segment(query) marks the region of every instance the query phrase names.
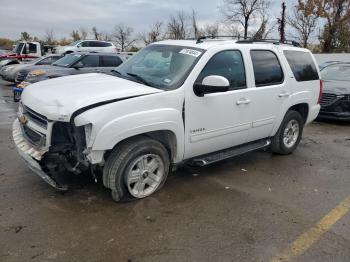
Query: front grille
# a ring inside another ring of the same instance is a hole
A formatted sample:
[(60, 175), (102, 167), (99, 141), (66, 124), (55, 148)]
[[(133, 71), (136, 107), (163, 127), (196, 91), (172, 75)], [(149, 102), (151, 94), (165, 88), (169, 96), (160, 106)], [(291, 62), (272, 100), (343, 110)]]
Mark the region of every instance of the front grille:
[(45, 128), (47, 128), (47, 124), (48, 122), (46, 117), (40, 114), (25, 106), (23, 106), (23, 114), (24, 114), (31, 120), (41, 126)]
[(329, 106), (336, 102), (339, 98), (338, 99), (337, 95), (328, 93), (324, 93), (322, 94), (322, 98), (320, 104), (320, 105), (324, 107), (327, 106)]
[(36, 146), (41, 146), (45, 141), (45, 137), (44, 135), (37, 132), (36, 132), (30, 128), (25, 125), (22, 125), (23, 133), (26, 139), (32, 144)]

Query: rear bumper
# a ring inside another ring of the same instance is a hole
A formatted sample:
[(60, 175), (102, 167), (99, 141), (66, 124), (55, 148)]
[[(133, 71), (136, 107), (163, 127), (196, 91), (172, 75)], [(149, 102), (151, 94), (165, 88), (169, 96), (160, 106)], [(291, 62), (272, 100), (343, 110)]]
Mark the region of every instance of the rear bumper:
[(63, 191), (67, 190), (67, 186), (63, 186), (56, 182), (54, 178), (53, 178), (48, 174), (43, 171), (40, 165), (40, 160), (46, 151), (44, 150), (39, 150), (34, 147), (25, 140), (23, 136), (19, 121), (16, 119), (13, 125), (13, 139), (19, 154), (26, 165), (31, 170), (42, 179), (51, 186), (58, 190)]

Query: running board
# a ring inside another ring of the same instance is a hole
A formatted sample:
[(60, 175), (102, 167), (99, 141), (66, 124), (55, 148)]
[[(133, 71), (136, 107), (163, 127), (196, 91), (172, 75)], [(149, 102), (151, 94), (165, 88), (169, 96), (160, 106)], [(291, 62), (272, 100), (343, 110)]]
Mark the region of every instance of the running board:
[(264, 140), (260, 140), (242, 145), (223, 150), (193, 158), (190, 162), (190, 166), (201, 167), (209, 165), (220, 161), (240, 155), (253, 151), (267, 147), (271, 144), (271, 140), (269, 139), (262, 139)]

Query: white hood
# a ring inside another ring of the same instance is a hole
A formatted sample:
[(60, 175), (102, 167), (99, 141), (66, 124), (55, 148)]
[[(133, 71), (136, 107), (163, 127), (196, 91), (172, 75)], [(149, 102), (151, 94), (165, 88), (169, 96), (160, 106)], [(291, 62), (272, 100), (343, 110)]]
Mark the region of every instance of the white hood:
[(72, 114), (79, 109), (83, 108), (90, 105), (111, 100), (154, 93), (163, 92), (161, 90), (143, 85), (138, 83), (113, 76), (102, 74), (91, 73), (72, 76), (62, 77), (35, 83), (25, 88), (21, 98), (23, 104), (36, 112), (45, 116), (51, 120), (69, 121)]

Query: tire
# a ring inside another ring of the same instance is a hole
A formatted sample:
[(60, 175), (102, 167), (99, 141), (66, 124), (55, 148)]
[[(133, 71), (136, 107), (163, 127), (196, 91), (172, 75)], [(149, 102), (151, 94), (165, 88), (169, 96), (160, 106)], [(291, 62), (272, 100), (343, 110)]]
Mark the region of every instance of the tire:
[[(272, 137), (271, 145), (271, 149), (273, 153), (284, 155), (291, 154), (297, 147), (301, 139), (304, 125), (304, 121), (300, 113), (296, 111), (290, 110), (286, 114), (277, 132), (274, 137)], [(298, 129), (297, 131), (296, 133), (296, 129)]]
[(165, 182), (169, 171), (170, 163), (168, 151), (166, 149), (161, 143), (156, 140), (146, 137), (137, 137), (129, 140), (114, 148), (110, 155), (108, 157), (103, 172), (103, 179), (104, 185), (112, 190), (112, 197), (115, 202), (123, 202), (135, 199), (139, 199), (150, 196), (161, 188)]

